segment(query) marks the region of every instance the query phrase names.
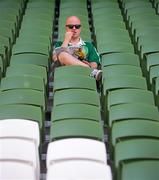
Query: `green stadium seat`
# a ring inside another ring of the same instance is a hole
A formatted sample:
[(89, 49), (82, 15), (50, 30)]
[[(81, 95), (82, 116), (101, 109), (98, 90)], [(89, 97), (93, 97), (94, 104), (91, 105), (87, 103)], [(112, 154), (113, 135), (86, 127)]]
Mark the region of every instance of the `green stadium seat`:
[(0, 96), (1, 102), (0, 100), (0, 105), (15, 104), (26, 104), (34, 106), (40, 107), (43, 113), (44, 113), (46, 109), (46, 105), (44, 93), (40, 91), (29, 89), (10, 89), (12, 90), (2, 91), (0, 92)]
[(45, 94), (46, 89), (45, 88), (44, 80), (41, 78), (36, 76), (28, 75), (18, 75), (20, 76), (16, 75), (18, 76), (7, 76), (3, 78), (2, 79), (1, 83), (0, 88), (1, 91), (5, 91), (13, 89), (30, 89), (34, 90), (41, 91)]
[(137, 179), (152, 180), (150, 179), (157, 180), (159, 178), (159, 174), (158, 170), (159, 166), (159, 161), (151, 160), (141, 160), (137, 161), (133, 161), (127, 162), (122, 163), (122, 166), (120, 172), (121, 176), (118, 178), (122, 180), (127, 180), (127, 179), (131, 180), (135, 179), (139, 178)]
[(153, 138), (155, 139), (159, 137), (159, 130), (158, 132), (159, 127), (159, 123), (154, 121), (152, 121), (145, 119), (128, 119), (130, 120), (126, 120), (115, 122), (114, 122), (111, 129), (110, 142), (113, 146), (114, 148), (116, 144), (117, 143), (121, 140), (127, 139), (138, 138)]
[(157, 107), (153, 105), (147, 104), (140, 102), (142, 103), (129, 103), (121, 104), (110, 107), (109, 114), (109, 126), (111, 127), (114, 122), (123, 120), (134, 119), (149, 119), (151, 121), (159, 121), (159, 115)]
[(106, 66), (108, 66), (120, 64), (131, 65), (135, 66), (140, 67), (140, 63), (139, 58), (136, 54), (132, 53), (114, 53), (110, 54), (102, 55), (101, 63), (102, 67), (102, 68)]
[(56, 69), (54, 73), (54, 75), (55, 79), (62, 75), (62, 76), (65, 75), (72, 74), (70, 75), (74, 74), (76, 75), (76, 74), (89, 76), (92, 70), (91, 69), (91, 68), (84, 67), (80, 66), (71, 65), (69, 66), (61, 66), (57, 68)]
[(118, 168), (122, 162), (126, 161), (141, 160), (157, 160), (159, 159), (159, 155), (158, 151), (159, 147), (159, 143), (158, 139), (144, 138), (138, 138), (134, 139), (122, 140), (120, 142), (116, 143), (115, 148), (114, 155), (115, 163), (115, 167)]
[(51, 141), (58, 140), (66, 138), (84, 138), (95, 139), (101, 141), (105, 140), (104, 139), (104, 134), (102, 126), (100, 122), (84, 119), (68, 119), (66, 120), (53, 121), (51, 124), (50, 137), (50, 139)]
[(126, 103), (138, 103), (136, 102), (140, 103), (140, 102), (152, 105), (155, 105), (154, 96), (152, 92), (153, 91), (150, 91), (142, 89), (137, 89), (130, 88), (126, 89), (119, 89), (108, 92), (107, 99), (107, 107), (109, 111), (110, 107), (116, 105)]
[(95, 91), (84, 89), (66, 89), (64, 90), (56, 91), (54, 94), (53, 102), (53, 106), (56, 106), (64, 104), (86, 104), (100, 107), (100, 98), (97, 92)]
[(10, 65), (13, 66), (11, 65), (22, 64), (31, 64), (45, 67), (48, 72), (50, 67), (50, 63), (48, 57), (48, 56), (43, 55), (39, 54), (19, 54), (17, 55), (12, 55), (10, 61)]
[(6, 74), (6, 76), (9, 76), (7, 77), (11, 76), (14, 77), (12, 76), (27, 75), (32, 75), (43, 79), (46, 86), (48, 85), (48, 80), (46, 68), (44, 67), (31, 64), (17, 64), (9, 66), (8, 66)]
[(64, 75), (60, 74), (62, 75), (60, 75), (56, 78), (54, 80), (54, 92), (57, 91), (65, 89), (86, 89), (96, 91), (96, 83), (94, 78), (92, 77), (87, 76), (83, 75), (73, 75), (72, 77), (72, 74)]
[(54, 107), (52, 111), (51, 118), (52, 122), (56, 121), (67, 120), (65, 121), (72, 119), (77, 119), (90, 120), (99, 122), (101, 120), (100, 111), (99, 107), (86, 104), (61, 104), (63, 105), (55, 106)]

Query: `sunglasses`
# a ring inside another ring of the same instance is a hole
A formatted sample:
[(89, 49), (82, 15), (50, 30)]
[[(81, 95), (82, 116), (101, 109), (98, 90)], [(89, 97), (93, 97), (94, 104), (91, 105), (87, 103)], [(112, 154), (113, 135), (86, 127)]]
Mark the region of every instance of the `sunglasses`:
[(73, 25), (74, 24), (69, 24), (65, 26), (69, 28), (69, 29), (73, 29), (75, 26), (75, 29), (80, 29), (81, 28), (81, 24), (77, 24)]

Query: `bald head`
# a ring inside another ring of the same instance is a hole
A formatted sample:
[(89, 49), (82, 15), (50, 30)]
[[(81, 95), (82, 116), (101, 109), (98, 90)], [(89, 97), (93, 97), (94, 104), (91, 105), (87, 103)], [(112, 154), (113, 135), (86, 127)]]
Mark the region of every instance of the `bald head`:
[(80, 19), (76, 16), (69, 16), (68, 18), (67, 16), (66, 23), (67, 24), (81, 24), (81, 23)]

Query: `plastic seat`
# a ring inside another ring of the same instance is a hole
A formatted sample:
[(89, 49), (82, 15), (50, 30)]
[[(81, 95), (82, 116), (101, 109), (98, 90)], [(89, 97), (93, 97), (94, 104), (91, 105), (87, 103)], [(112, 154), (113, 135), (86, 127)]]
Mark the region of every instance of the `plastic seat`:
[(109, 5), (107, 6), (108, 5), (101, 7), (103, 8), (98, 8), (97, 10), (97, 8), (93, 10), (93, 13), (95, 17), (97, 14), (101, 14), (101, 13), (105, 12), (105, 14), (110, 14), (121, 15), (121, 12), (119, 8), (109, 7)]
[(152, 91), (150, 91), (142, 89), (119, 89), (115, 90), (108, 92), (107, 101), (107, 106), (109, 111), (110, 107), (116, 105), (126, 103), (143, 103), (153, 105), (155, 105), (154, 99), (154, 95), (153, 95)]
[(130, 31), (131, 29), (131, 33), (134, 37), (134, 35), (137, 29), (141, 29), (142, 28), (143, 29), (145, 27), (157, 27), (159, 23), (157, 20), (153, 20), (153, 19), (149, 21), (147, 19), (143, 19), (141, 24), (141, 20), (135, 21), (134, 20), (131, 24)]
[(115, 144), (121, 140), (125, 139), (140, 138), (153, 138), (155, 139), (159, 137), (159, 131), (158, 133), (159, 124), (158, 122), (152, 121), (145, 119), (127, 119), (129, 120), (118, 121), (113, 123), (111, 130), (111, 138), (110, 142), (115, 148)]
[(12, 30), (12, 31), (14, 35), (12, 36), (17, 37), (17, 28), (14, 22), (11, 20), (0, 19), (1, 26), (9, 29)]
[(151, 6), (150, 2), (145, 1), (147, 2), (143, 1), (135, 1), (131, 2), (132, 1), (123, 3), (123, 6), (126, 11), (133, 8), (144, 6), (146, 7), (147, 6), (151, 8)]
[(118, 165), (125, 161), (140, 160), (140, 159), (147, 160), (158, 160), (159, 158), (159, 152), (158, 154), (159, 147), (159, 143), (158, 139), (142, 138), (138, 138), (140, 139), (135, 139), (123, 140), (117, 143), (116, 142), (114, 154), (115, 162), (115, 166), (118, 167), (120, 166)]
[[(129, 37), (128, 31), (127, 31), (125, 27), (124, 28), (110, 27), (105, 27), (105, 29), (103, 30), (102, 28), (101, 30), (99, 29), (97, 33), (96, 31), (96, 36), (98, 36), (98, 35), (100, 36), (98, 37), (103, 36), (101, 35), (100, 34), (103, 33), (103, 35), (105, 38), (109, 37), (108, 38), (111, 36), (116, 35), (117, 36), (119, 34), (123, 36), (125, 36)], [(105, 41), (102, 41), (103, 44)], [(104, 31), (104, 34), (103, 32)]]
[(46, 90), (45, 86), (44, 81), (42, 78), (36, 76), (28, 75), (18, 75), (20, 76), (16, 75), (18, 76), (7, 76), (2, 79), (0, 87), (0, 90), (3, 91), (14, 89), (30, 89), (44, 92), (44, 95)]
[(107, 19), (106, 24), (104, 24), (100, 21), (99, 20), (97, 24), (94, 24), (95, 28), (95, 31), (98, 32), (98, 29), (103, 29), (104, 30), (107, 25), (109, 25), (107, 26), (114, 28), (112, 27), (122, 28), (120, 29), (125, 28), (125, 24), (123, 20), (121, 18), (121, 21), (111, 20), (112, 21), (108, 20)]
[(119, 6), (118, 8), (118, 3), (114, 1), (102, 1), (96, 2), (92, 1), (92, 8), (94, 13), (97, 9), (102, 8), (109, 8), (107, 7), (112, 8), (117, 8), (118, 10)]
[(32, 20), (33, 17), (34, 19), (39, 17), (43, 20), (47, 20), (52, 21), (53, 19), (53, 15), (50, 13), (46, 14), (42, 11), (41, 13), (40, 10), (38, 12), (38, 8), (33, 8), (35, 9), (31, 10), (26, 9), (26, 13), (24, 17), (22, 18), (30, 18)]
[[(105, 33), (101, 34), (101, 33), (96, 33), (96, 40), (98, 44), (105, 42), (107, 43), (118, 42), (127, 43), (131, 43), (131, 39), (130, 38), (127, 34), (123, 34), (119, 36), (118, 34), (109, 34)], [(103, 40), (106, 39), (105, 41)], [(98, 30), (96, 31), (98, 32)], [(101, 29), (100, 30), (101, 32)]]
[(9, 28), (9, 29), (6, 27), (0, 27), (0, 32), (2, 36), (4, 36), (8, 38), (11, 44), (12, 46), (15, 39), (15, 35), (13, 30)]
[(0, 105), (13, 104), (26, 104), (34, 106), (39, 106), (44, 114), (45, 110), (46, 110), (46, 106), (44, 92), (39, 91), (35, 90), (27, 89), (10, 89), (12, 90), (2, 91), (0, 92), (0, 96), (1, 102), (0, 100)]
[(53, 121), (51, 125), (50, 136), (50, 140), (52, 141), (67, 138), (85, 138), (94, 139), (98, 140), (103, 141), (104, 137), (103, 130), (101, 122), (94, 121), (85, 119), (67, 119), (69, 120), (65, 120)]
[(19, 104), (10, 104), (8, 105), (1, 105), (0, 108), (0, 118), (1, 120), (8, 119), (25, 119), (38, 122), (40, 130), (42, 131), (42, 129), (44, 126), (44, 118), (40, 107), (33, 106), (29, 105)]
[(55, 5), (52, 3), (54, 2), (45, 1), (44, 3), (43, 1), (35, 2), (31, 1), (33, 2), (29, 2), (28, 4), (28, 8), (33, 8), (38, 7), (49, 8), (47, 9), (52, 8), (51, 6)]
[(156, 14), (154, 13), (149, 13), (143, 12), (145, 13), (138, 14), (135, 16), (130, 16), (129, 21), (128, 23), (130, 28), (132, 28), (133, 25), (137, 23), (138, 25), (138, 22), (143, 22), (145, 19), (149, 22), (151, 22), (152, 18), (154, 22), (156, 20), (157, 22), (157, 18), (158, 19)]
[(95, 91), (88, 90), (86, 89), (65, 89), (67, 90), (63, 90), (57, 91), (55, 92), (54, 95), (53, 105), (55, 106), (65, 104), (77, 104), (75, 103), (80, 104), (87, 104), (97, 106), (99, 107), (100, 105), (98, 93)]
[(52, 38), (51, 37), (52, 30), (51, 30), (48, 28), (44, 26), (40, 26), (40, 27), (35, 26), (34, 29), (30, 26), (23, 24), (23, 25), (20, 30), (20, 34), (32, 35), (33, 37), (33, 35), (37, 36), (37, 32), (40, 32), (38, 33), (44, 36), (47, 36), (48, 38)]
[(61, 104), (63, 105), (55, 106), (53, 109), (51, 116), (51, 120), (54, 121), (67, 120), (65, 121), (72, 119), (77, 119), (90, 120), (99, 122), (101, 118), (100, 113), (100, 109), (99, 107), (86, 104)]
[(151, 44), (152, 44), (157, 41), (155, 40), (159, 38), (158, 33), (157, 34), (153, 33), (153, 35), (151, 34), (152, 35), (147, 35), (138, 37), (137, 43), (137, 47), (139, 51), (142, 47), (142, 45), (147, 44), (149, 42)]
[(24, 24), (30, 26), (32, 25), (36, 27), (36, 26), (39, 27), (43, 25), (47, 27), (49, 29), (51, 29), (53, 25), (51, 21), (48, 20), (50, 19), (44, 20), (46, 19), (38, 19), (34, 18), (36, 19), (25, 18), (28, 16), (24, 16), (24, 18), (22, 22), (22, 27), (23, 25)]
[(155, 53), (159, 52), (158, 51), (159, 44), (158, 41), (152, 41), (144, 43), (141, 47), (140, 45), (140, 56), (142, 60), (141, 63), (143, 67), (142, 67), (146, 74), (147, 77), (148, 75), (146, 69), (146, 62), (145, 57), (146, 59), (147, 55)]
[(112, 180), (112, 175), (110, 167), (108, 165), (104, 165), (97, 162), (93, 162), (76, 160), (71, 160), (73, 161), (64, 162), (60, 162), (50, 166), (49, 167), (47, 171), (47, 180), (60, 179), (66, 179), (64, 178), (71, 179), (98, 179), (103, 180), (107, 179), (108, 180)]
[(87, 76), (83, 75), (71, 75), (73, 74), (64, 75), (64, 76), (61, 74), (62, 75), (55, 79), (54, 80), (54, 92), (57, 91), (65, 89), (82, 89), (95, 90), (96, 92), (96, 82), (94, 78), (92, 77)]
[(142, 103), (129, 103), (125, 104), (121, 104), (110, 107), (109, 116), (109, 126), (111, 127), (113, 122), (118, 121), (132, 119), (149, 119), (151, 121), (159, 121), (159, 115), (158, 110), (156, 106)]
[(116, 76), (120, 75), (118, 76), (123, 75), (132, 75), (142, 77), (142, 72), (140, 67), (128, 65), (123, 65), (124, 64), (120, 65), (115, 65), (107, 66), (102, 68), (103, 72), (103, 79), (108, 77), (109, 76)]
[(130, 43), (126, 43), (118, 42), (120, 43), (116, 42), (112, 43), (106, 43), (104, 42), (99, 45), (97, 43), (97, 48), (99, 52), (100, 55), (111, 53), (119, 52), (123, 52), (134, 53), (134, 48), (132, 44)]
[[(37, 179), (39, 178), (40, 168), (39, 156), (37, 147), (31, 142), (29, 141), (19, 139), (9, 138), (3, 138), (5, 139), (0, 139), (0, 162), (3, 161), (11, 161), (15, 162), (17, 161), (22, 162), (25, 164), (31, 164), (34, 169)], [(21, 148), (16, 148), (19, 147)], [(26, 150), (27, 148), (27, 152)]]
[(14, 76), (31, 75), (44, 79), (45, 84), (47, 87), (48, 83), (48, 80), (46, 68), (44, 68), (44, 67), (31, 64), (14, 64), (16, 65), (9, 66), (7, 69), (6, 75), (7, 77)]
[(12, 50), (12, 54), (15, 55), (23, 53), (35, 53), (45, 55), (49, 57), (50, 55), (50, 53), (49, 46), (45, 45), (46, 44), (31, 42), (33, 43), (28, 43), (22, 42), (24, 43), (18, 43), (13, 46)]
[(151, 160), (141, 160), (137, 161), (133, 161), (127, 162), (122, 163), (122, 166), (119, 174), (121, 174), (120, 179), (125, 180), (129, 179), (130, 180), (137, 179), (152, 180), (157, 180), (159, 177), (159, 170), (158, 172), (159, 166), (159, 161)]
[(24, 43), (22, 42), (29, 43), (32, 39), (32, 41), (37, 42), (38, 40), (38, 42), (43, 44), (44, 45), (48, 46), (49, 49), (51, 49), (51, 41), (49, 37), (44, 35), (34, 35), (20, 34), (18, 38), (16, 40), (16, 44)]
[(154, 53), (146, 55), (146, 60), (145, 58), (146, 63), (145, 61), (147, 70), (149, 72), (151, 66), (159, 65), (159, 60), (158, 62), (159, 54), (159, 53)]
[(3, 119), (5, 120), (0, 120), (0, 138), (9, 138), (13, 137), (19, 139), (19, 138), (22, 139), (30, 141), (34, 143), (37, 148), (39, 147), (41, 142), (40, 141), (40, 133), (39, 126), (38, 122), (30, 121), (32, 120), (22, 119)]
[(103, 92), (105, 96), (109, 90), (110, 91), (117, 89), (130, 88), (138, 89), (142, 89), (146, 90), (147, 89), (147, 85), (146, 80), (145, 78), (140, 76), (126, 75), (115, 75), (117, 76), (113, 76), (105, 77), (105, 78), (103, 82)]
[(35, 180), (37, 179), (34, 168), (29, 164), (20, 162), (18, 161), (0, 161), (0, 167), (1, 171), (0, 175), (0, 179), (5, 179), (9, 180), (14, 179), (24, 179)]
[(70, 65), (72, 66), (61, 66), (55, 69), (54, 77), (55, 79), (62, 75), (62, 76), (65, 75), (72, 74), (70, 75), (75, 74), (84, 75), (89, 76), (92, 70), (91, 69), (91, 68), (84, 67), (80, 66), (76, 66)]
[(146, 27), (146, 28), (141, 26), (141, 27), (135, 29), (134, 37), (134, 41), (137, 42), (138, 38), (143, 35), (146, 36), (144, 35), (149, 35), (155, 33), (156, 34), (159, 30), (159, 28), (156, 26), (154, 25), (150, 27)]
[(130, 19), (130, 17), (135, 17), (136, 15), (139, 16), (143, 14), (143, 13), (154, 14), (155, 16), (155, 13), (153, 9), (147, 6), (146, 7), (142, 6), (137, 6), (139, 7), (132, 8), (127, 10), (126, 19), (128, 22)]
[(96, 161), (102, 164), (107, 164), (106, 150), (104, 142), (102, 142), (95, 140), (83, 138), (68, 138), (70, 139), (65, 139), (52, 142), (50, 142), (47, 151), (47, 168), (48, 166), (56, 164), (56, 162), (62, 161), (65, 162), (73, 160), (81, 160)]
[[(54, 14), (54, 10), (53, 12), (52, 8), (47, 8), (40, 6), (41, 7), (36, 7), (32, 8), (34, 7), (28, 7), (27, 5), (27, 11), (28, 15), (31, 11), (32, 14), (32, 12), (39, 13), (46, 13), (50, 15), (51, 16), (55, 15)], [(52, 5), (52, 7), (53, 7), (53, 6)]]

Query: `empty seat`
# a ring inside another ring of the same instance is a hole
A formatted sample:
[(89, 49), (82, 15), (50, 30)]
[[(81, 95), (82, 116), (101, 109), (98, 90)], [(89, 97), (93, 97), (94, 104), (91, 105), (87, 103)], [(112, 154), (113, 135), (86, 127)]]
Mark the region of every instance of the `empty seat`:
[(115, 146), (114, 156), (115, 162), (115, 166), (118, 168), (122, 162), (127, 161), (139, 160), (141, 159), (146, 160), (150, 159), (151, 160), (159, 160), (159, 143), (158, 139), (144, 138), (134, 138), (132, 139), (128, 139), (119, 141)]
[(54, 101), (53, 99), (54, 106), (65, 104), (73, 103), (74, 104), (78, 103), (81, 104), (87, 104), (96, 106), (100, 106), (99, 96), (97, 92), (95, 91), (84, 89), (67, 89), (63, 90), (57, 91), (54, 93)]
[(107, 165), (102, 164), (97, 162), (92, 162), (85, 160), (71, 160), (73, 161), (69, 161), (56, 163), (55, 164), (48, 167), (47, 174), (47, 180), (60, 179), (66, 178), (69, 179), (86, 179), (84, 180), (93, 179), (108, 180), (112, 180), (112, 176), (110, 167)]
[(39, 178), (40, 172), (40, 168), (39, 155), (37, 147), (31, 142), (23, 139), (19, 139), (12, 137), (14, 138), (6, 138), (0, 139), (0, 162), (3, 161), (10, 161), (21, 162), (25, 164), (30, 164), (34, 169), (37, 179)]
[(51, 125), (50, 136), (50, 140), (52, 141), (60, 139), (69, 138), (85, 138), (94, 139), (102, 141), (104, 140), (104, 135), (103, 128), (101, 122), (94, 121), (85, 119), (67, 119), (65, 120), (53, 121)]
[(51, 142), (49, 144), (47, 152), (47, 167), (54, 164), (54, 163), (62, 161), (81, 160), (96, 161), (103, 164), (107, 164), (106, 149), (104, 142), (97, 141), (97, 140), (82, 138), (69, 138), (67, 139), (59, 140)]
[(159, 130), (158, 132), (159, 126), (159, 122), (151, 121), (147, 119), (129, 119), (127, 120), (114, 122), (111, 129), (111, 138), (110, 143), (114, 146), (120, 139), (124, 139), (139, 138), (144, 138), (142, 137), (149, 138), (158, 138), (159, 136)]
[(158, 180), (159, 178), (159, 170), (158, 172), (159, 166), (159, 161), (151, 160), (137, 160), (139, 161), (134, 161), (126, 162), (122, 163), (122, 167), (119, 170), (119, 179), (124, 180), (128, 180), (126, 179), (133, 180), (141, 179), (148, 180)]
[(0, 168), (1, 170), (0, 175), (0, 179), (7, 180), (5, 179), (9, 180), (18, 179), (22, 179), (37, 180), (37, 179), (34, 168), (30, 164), (24, 163), (17, 161), (0, 161)]
[(99, 122), (101, 119), (100, 110), (98, 106), (94, 106), (87, 104), (75, 104), (71, 103), (73, 104), (64, 104), (57, 106), (54, 107), (51, 116), (51, 120), (54, 121), (66, 120), (66, 121), (70, 119), (85, 119)]
[(110, 107), (109, 116), (109, 125), (111, 126), (113, 122), (121, 120), (136, 119), (148, 119), (154, 121), (159, 121), (159, 115), (157, 107), (153, 105), (142, 103), (124, 103), (126, 104), (121, 104)]
[(30, 120), (24, 119), (3, 119), (5, 120), (0, 120), (0, 138), (10, 138), (15, 137), (13, 138), (18, 138), (30, 141), (34, 143), (36, 147), (40, 147), (39, 146), (41, 142), (40, 137), (40, 132), (38, 123)]

